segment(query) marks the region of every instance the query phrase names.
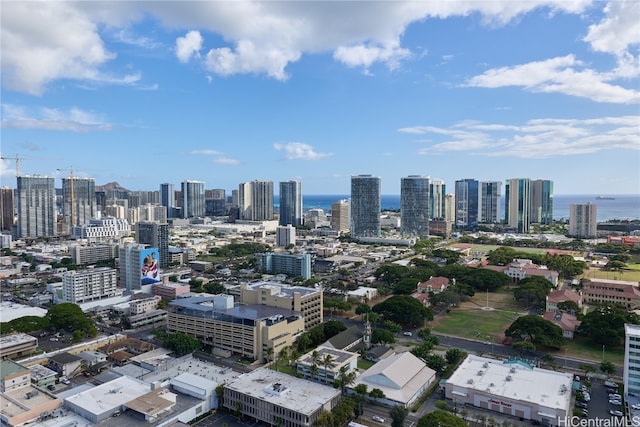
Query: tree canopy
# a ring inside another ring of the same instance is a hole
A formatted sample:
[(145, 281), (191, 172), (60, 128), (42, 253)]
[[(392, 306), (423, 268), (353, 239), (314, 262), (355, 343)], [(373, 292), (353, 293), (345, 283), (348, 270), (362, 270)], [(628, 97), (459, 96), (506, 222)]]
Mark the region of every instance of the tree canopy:
[(409, 325), (416, 326), (423, 323), (426, 320), (433, 320), (433, 315), (430, 309), (424, 306), (416, 299), (410, 296), (400, 295), (396, 295), (374, 306), (372, 310), (376, 313), (381, 314), (385, 320), (390, 320), (401, 325)]
[(562, 329), (553, 323), (537, 315), (526, 315), (516, 319), (505, 331), (506, 336), (514, 338), (528, 338), (532, 343), (554, 348), (558, 348), (565, 344)]
[(167, 335), (163, 340), (163, 345), (167, 348), (175, 352), (176, 354), (181, 355), (188, 354), (200, 349), (201, 343), (198, 339), (187, 334), (181, 332), (177, 332), (172, 334)]
[(616, 305), (607, 304), (598, 307), (584, 315), (581, 324), (578, 328), (578, 333), (588, 336), (595, 344), (613, 347), (621, 345), (625, 335), (624, 328), (624, 323), (640, 324), (640, 316), (632, 312), (629, 312)]
[(82, 310), (78, 305), (71, 303), (61, 303), (49, 309), (45, 317), (49, 320), (50, 327), (56, 330), (65, 330), (70, 332), (79, 331), (88, 335), (93, 336), (97, 335), (97, 329), (92, 321)]
[(420, 418), (417, 424), (417, 427), (466, 427), (467, 425), (465, 421), (451, 413), (446, 411), (440, 410), (436, 410)]
[(519, 285), (514, 291), (514, 298), (528, 307), (540, 307), (544, 305), (549, 291), (553, 288), (553, 284), (548, 280), (542, 277), (535, 276), (522, 279), (519, 284)]

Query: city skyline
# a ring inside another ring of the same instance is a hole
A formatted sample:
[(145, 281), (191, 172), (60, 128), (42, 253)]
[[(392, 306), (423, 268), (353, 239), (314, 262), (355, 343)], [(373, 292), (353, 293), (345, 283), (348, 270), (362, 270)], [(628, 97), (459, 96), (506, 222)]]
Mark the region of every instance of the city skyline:
[(401, 177), (419, 175), (446, 182), (448, 194), (458, 180), (501, 181), (518, 178), (553, 180), (555, 194), (640, 194), (640, 68), (639, 64), (640, 2), (606, 2), (584, 1), (499, 2), (46, 2), (40, 3), (2, 2), (2, 141), (0, 183), (16, 189), (15, 156), (20, 157), (20, 174), (56, 177), (56, 189), (71, 170), (74, 176), (94, 178), (96, 186), (115, 181), (131, 190), (158, 190), (161, 183), (171, 183), (177, 190), (184, 181), (203, 181), (207, 188), (237, 189), (239, 184), (253, 180), (302, 181), (305, 194), (349, 194), (350, 177), (367, 173), (381, 178), (381, 194), (399, 194)]

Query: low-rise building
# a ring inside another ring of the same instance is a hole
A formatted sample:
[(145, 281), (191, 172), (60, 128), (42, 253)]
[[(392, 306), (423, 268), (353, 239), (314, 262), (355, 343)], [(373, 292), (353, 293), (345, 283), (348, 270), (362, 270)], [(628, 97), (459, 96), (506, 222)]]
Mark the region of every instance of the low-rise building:
[(57, 381), (58, 377), (58, 373), (44, 366), (37, 364), (29, 366), (29, 369), (31, 376), (31, 382), (35, 385), (41, 388), (45, 388), (54, 385)]
[(511, 278), (514, 283), (516, 283), (524, 278), (533, 277), (542, 277), (551, 282), (554, 287), (558, 287), (558, 279), (559, 275), (556, 271), (550, 270), (545, 266), (537, 265), (533, 263), (533, 261), (526, 259), (515, 259), (513, 262), (506, 266), (500, 266), (488, 265), (482, 268), (485, 268), (504, 273)]
[(266, 273), (273, 274), (285, 274), (291, 277), (300, 277), (305, 280), (309, 279), (312, 275), (311, 260), (311, 254), (293, 254), (268, 252), (261, 254), (260, 261), (261, 270)]
[(81, 372), (83, 361), (83, 359), (67, 352), (62, 352), (49, 357), (48, 362), (48, 367), (57, 372), (61, 376), (67, 376), (65, 377), (70, 378)]
[(223, 405), (231, 411), (237, 411), (258, 421), (273, 425), (280, 425), (288, 427), (306, 427), (311, 426), (322, 412), (332, 410), (339, 403), (341, 396), (341, 391), (332, 387), (319, 384), (268, 369), (260, 368), (243, 375), (224, 386)]
[(176, 298), (180, 295), (190, 291), (190, 287), (189, 284), (180, 283), (176, 282), (168, 282), (166, 283), (161, 283), (153, 285), (153, 291), (154, 295), (160, 296), (163, 300), (172, 300)]
[(333, 348), (320, 346), (314, 350), (309, 352), (301, 357), (296, 361), (296, 366), (297, 374), (306, 379), (332, 385), (342, 372), (348, 373), (357, 371), (357, 364), (358, 354)]
[(445, 397), (453, 402), (454, 407), (472, 406), (528, 420), (538, 422), (544, 425), (558, 425), (558, 420), (567, 420), (571, 415), (571, 389), (573, 382), (573, 374), (559, 372), (533, 367), (519, 360), (501, 361), (472, 355), (468, 355), (458, 368), (445, 383)]
[(38, 344), (38, 339), (29, 335), (21, 333), (0, 336), (0, 359), (7, 359), (31, 355), (37, 350)]
[(607, 303), (620, 305), (628, 310), (637, 309), (640, 305), (640, 289), (637, 282), (629, 281), (602, 279), (597, 279), (593, 278), (583, 282), (582, 287), (582, 294), (584, 303), (597, 305)]
[(574, 339), (574, 334), (581, 323), (577, 318), (575, 314), (572, 314), (562, 310), (558, 310), (554, 312), (546, 312), (543, 314), (543, 318), (560, 327), (563, 333), (563, 337), (567, 339)]
[(27, 387), (31, 384), (31, 374), (30, 370), (19, 364), (10, 360), (4, 360), (0, 362), (0, 392), (6, 392)]
[(558, 310), (558, 304), (565, 302), (575, 302), (578, 308), (582, 308), (582, 296), (581, 292), (577, 292), (572, 290), (566, 289), (551, 291), (546, 298), (546, 312), (554, 312)]

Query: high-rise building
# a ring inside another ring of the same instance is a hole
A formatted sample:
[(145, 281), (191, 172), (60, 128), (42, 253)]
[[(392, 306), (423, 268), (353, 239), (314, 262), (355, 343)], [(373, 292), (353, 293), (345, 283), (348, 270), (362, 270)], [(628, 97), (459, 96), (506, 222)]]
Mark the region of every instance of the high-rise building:
[(0, 231), (11, 231), (14, 224), (15, 211), (14, 200), (14, 192), (12, 188), (6, 187), (2, 187), (0, 190)]
[(445, 221), (455, 222), (456, 214), (456, 202), (454, 194), (445, 194), (445, 206), (444, 217)]
[(430, 197), (429, 193), (430, 187), (429, 178), (425, 176), (410, 175), (410, 176), (401, 178), (401, 194), (400, 205), (401, 235), (409, 237), (425, 237), (429, 235), (429, 213)]
[(169, 265), (169, 226), (167, 223), (163, 223), (150, 221), (142, 221), (135, 224), (135, 233), (136, 243), (158, 248), (159, 256), (159, 266), (166, 269)]
[(181, 190), (182, 200), (182, 218), (186, 218), (203, 217), (205, 214), (205, 196), (204, 198), (205, 183), (200, 181), (187, 180), (182, 182)]
[(73, 226), (79, 226), (88, 224), (91, 219), (97, 217), (97, 211), (95, 193), (95, 182), (93, 178), (68, 177), (62, 179), (63, 207), (62, 211), (63, 215), (63, 223), (65, 224), (66, 232), (71, 232)]
[(117, 289), (116, 270), (104, 267), (79, 271), (70, 271), (63, 274), (62, 279), (63, 288), (62, 297), (63, 301), (77, 304), (116, 296)]
[(482, 181), (480, 184), (479, 196), (480, 198), (479, 202), (478, 221), (479, 223), (492, 224), (497, 223), (501, 221), (500, 210), (501, 196), (501, 182), (491, 181)]
[(370, 175), (358, 175), (351, 177), (351, 235), (354, 237), (380, 237), (381, 194), (381, 178)]
[(431, 180), (429, 186), (429, 196), (430, 200), (429, 207), (429, 218), (434, 219), (438, 218), (443, 220), (445, 216), (445, 203), (446, 187), (444, 181), (440, 180)]
[(531, 199), (530, 223), (537, 223), (545, 225), (549, 225), (553, 223), (553, 182), (549, 180), (533, 180), (530, 185)]
[(227, 214), (225, 191), (224, 189), (210, 189), (205, 191), (205, 212), (206, 216), (223, 216)]
[(632, 324), (625, 324), (625, 346), (623, 379), (624, 385), (624, 396), (635, 395), (640, 395), (640, 325)]
[(463, 179), (455, 182), (455, 202), (456, 206), (455, 215), (456, 226), (460, 228), (475, 228), (478, 223), (479, 184), (477, 180), (471, 179)]
[(157, 248), (149, 248), (145, 245), (141, 244), (127, 244), (119, 247), (119, 256), (120, 286), (126, 289), (128, 293), (134, 293), (143, 290), (142, 285), (152, 285), (160, 282), (159, 277), (158, 264), (157, 266), (159, 256)]
[(350, 206), (349, 201), (344, 199), (336, 202), (332, 204), (331, 209), (331, 218), (330, 223), (332, 229), (341, 232), (349, 230)]
[(518, 233), (528, 233), (531, 224), (530, 217), (530, 200), (531, 196), (530, 191), (530, 180), (526, 178), (520, 179), (516, 178), (507, 180), (505, 187), (505, 221), (510, 228), (516, 229)]
[(279, 224), (283, 226), (289, 225), (298, 226), (303, 224), (302, 185), (301, 181), (290, 180), (292, 181), (280, 182), (279, 186), (280, 191), (279, 196)]
[(273, 181), (253, 180), (255, 181), (240, 183), (238, 193), (238, 200), (240, 219), (254, 221), (273, 220), (274, 204)]
[(570, 204), (569, 223), (569, 235), (578, 238), (595, 238), (597, 235), (597, 205), (589, 203), (584, 204)]
[(169, 183), (161, 183), (160, 186), (160, 204), (166, 208), (167, 214), (167, 218), (175, 218), (175, 189), (173, 184)]
[(289, 224), (285, 226), (278, 226), (276, 229), (276, 245), (282, 247), (287, 247), (290, 245), (295, 245), (296, 241), (296, 228)]
[(17, 183), (18, 211), (18, 238), (27, 238), (51, 237), (56, 235), (55, 202), (56, 198), (54, 182), (54, 178), (44, 177), (36, 175), (34, 176), (17, 176)]

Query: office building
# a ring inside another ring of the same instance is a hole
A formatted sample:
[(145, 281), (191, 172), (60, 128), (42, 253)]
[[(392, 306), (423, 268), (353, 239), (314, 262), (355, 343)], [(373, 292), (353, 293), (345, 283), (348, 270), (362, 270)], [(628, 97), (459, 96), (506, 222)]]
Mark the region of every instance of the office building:
[(18, 238), (30, 238), (51, 237), (56, 235), (56, 219), (55, 215), (56, 201), (56, 197), (54, 183), (54, 178), (44, 177), (36, 175), (34, 176), (17, 176), (17, 183), (18, 213)]
[(410, 176), (401, 178), (400, 218), (401, 224), (401, 235), (405, 237), (427, 237), (429, 234), (429, 213), (430, 197), (429, 193), (430, 187), (429, 178), (425, 176), (410, 175)]
[(456, 228), (475, 229), (478, 223), (479, 184), (477, 180), (471, 179), (463, 179), (455, 182), (455, 214)]
[(69, 271), (63, 274), (62, 279), (63, 287), (62, 298), (63, 302), (68, 302), (77, 304), (116, 296), (117, 278), (116, 269), (103, 267), (77, 271)]
[(444, 217), (445, 221), (449, 221), (455, 223), (456, 219), (456, 202), (454, 194), (445, 194), (445, 215)]
[(454, 408), (475, 407), (550, 426), (560, 425), (558, 421), (569, 420), (572, 415), (572, 396), (573, 374), (543, 369), (531, 366), (518, 359), (502, 361), (469, 354), (445, 383), (445, 397)]
[(501, 198), (500, 199), (501, 191), (501, 182), (482, 181), (479, 185), (479, 193), (480, 201), (479, 199), (478, 221), (479, 223), (492, 224), (498, 223), (502, 220), (500, 208)]
[(332, 204), (331, 209), (331, 215), (330, 224), (332, 229), (341, 232), (345, 232), (349, 230), (350, 212), (350, 205), (349, 201), (344, 199), (336, 202)]
[(313, 426), (320, 415), (324, 412), (330, 412), (339, 404), (341, 397), (341, 391), (330, 386), (315, 383), (266, 368), (260, 368), (240, 376), (224, 386), (223, 397), (223, 404), (230, 412), (239, 411), (245, 416), (270, 426), (301, 427)]
[(104, 243), (104, 244), (74, 245), (69, 247), (69, 253), (74, 264), (79, 265), (85, 265), (94, 264), (100, 261), (112, 260), (112, 259), (117, 258), (117, 244), (111, 243), (112, 244)]
[(205, 182), (187, 180), (182, 182), (181, 192), (182, 202), (182, 218), (186, 218), (203, 217), (205, 214), (205, 201), (204, 192)]
[(279, 224), (283, 226), (290, 224), (294, 226), (302, 225), (303, 221), (302, 185), (301, 181), (290, 180), (292, 181), (280, 182), (279, 185), (280, 189), (279, 198)]
[(226, 202), (225, 189), (209, 189), (205, 191), (205, 216), (223, 216), (227, 214)]
[(429, 219), (445, 219), (445, 206), (446, 186), (443, 180), (431, 180), (429, 184)]
[(259, 360), (265, 360), (268, 348), (273, 349), (274, 354), (279, 354), (282, 349), (292, 345), (299, 334), (304, 332), (304, 321), (300, 312), (287, 308), (276, 307), (263, 304), (246, 304), (234, 305), (232, 295), (217, 295), (215, 296), (200, 296), (188, 298), (179, 298), (169, 303), (168, 308), (167, 328), (169, 332), (183, 332), (196, 338), (204, 344), (212, 347), (214, 354), (228, 357), (234, 354)]
[(131, 233), (131, 228), (127, 220), (106, 216), (108, 217), (90, 219), (89, 224), (78, 226), (74, 226), (72, 230), (72, 238), (84, 240), (91, 243), (100, 242), (107, 242), (129, 236)]
[(569, 221), (569, 236), (577, 238), (593, 238), (597, 237), (597, 205), (589, 203), (584, 204), (570, 204)]
[(238, 202), (240, 219), (251, 221), (259, 221), (272, 220), (274, 215), (274, 202), (273, 181), (255, 180), (254, 181), (241, 183), (238, 190)]
[(0, 190), (0, 231), (11, 231), (14, 224), (15, 213), (14, 198), (14, 192), (12, 188), (6, 187), (2, 187)]
[(95, 194), (95, 182), (93, 178), (68, 177), (62, 179), (62, 186), (63, 204), (62, 208), (63, 218), (63, 223), (65, 224), (66, 232), (71, 233), (72, 227), (88, 224), (91, 219), (97, 217), (97, 208)]
[(286, 248), (291, 245), (295, 245), (296, 241), (296, 228), (291, 225), (285, 226), (278, 226), (276, 229), (276, 245), (282, 247)]
[(356, 238), (361, 237), (380, 237), (381, 189), (381, 178), (370, 175), (358, 175), (351, 177), (351, 235)]
[(159, 266), (162, 268), (168, 268), (170, 260), (169, 253), (169, 225), (166, 223), (147, 221), (143, 221), (136, 223), (135, 230), (136, 243), (158, 248), (159, 254)]
[(159, 193), (160, 200), (160, 204), (166, 208), (167, 218), (175, 218), (175, 189), (173, 184), (169, 183), (161, 183), (160, 186), (160, 195)]
[(532, 180), (530, 186), (531, 202), (530, 222), (546, 225), (549, 225), (553, 223), (553, 182), (548, 180)]
[(640, 396), (640, 325), (632, 324), (625, 324), (625, 342), (624, 365), (623, 377), (624, 387), (624, 396)]
[(311, 263), (311, 254), (294, 254), (267, 252), (262, 254), (260, 258), (261, 264), (261, 271), (270, 274), (285, 274), (288, 276), (293, 278), (300, 277), (306, 280), (310, 278), (312, 274)]
[(594, 278), (590, 278), (582, 282), (582, 294), (584, 304), (597, 306), (604, 304), (615, 304), (627, 310), (637, 310), (640, 306), (640, 290), (638, 282), (608, 279)]
[(286, 308), (292, 309), (303, 314), (304, 320), (305, 330), (309, 330), (323, 322), (323, 295), (321, 289), (310, 288), (299, 286), (292, 286), (275, 282), (258, 281), (247, 284), (240, 284), (239, 302), (246, 304), (262, 304), (275, 307)]
[(505, 186), (505, 221), (509, 227), (520, 233), (528, 233), (530, 228), (531, 197), (530, 190), (531, 183), (529, 179), (516, 179), (508, 179)]

